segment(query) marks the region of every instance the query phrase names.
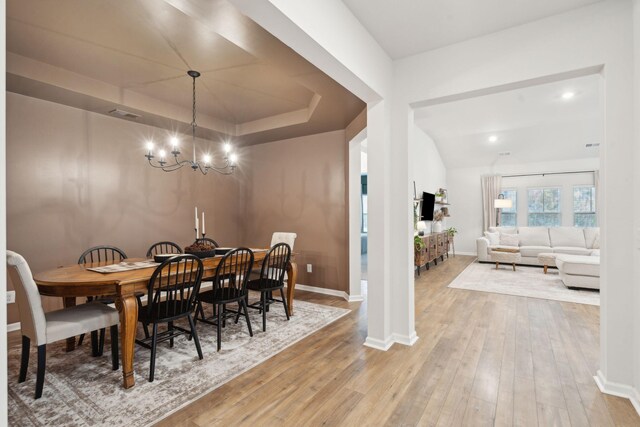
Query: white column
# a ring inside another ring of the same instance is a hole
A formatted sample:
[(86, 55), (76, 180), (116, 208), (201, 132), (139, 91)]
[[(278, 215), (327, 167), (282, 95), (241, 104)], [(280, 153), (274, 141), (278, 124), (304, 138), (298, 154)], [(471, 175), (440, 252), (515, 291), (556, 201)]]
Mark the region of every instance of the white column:
[(413, 190), (412, 183), (413, 175), (412, 146), (410, 139), (413, 134), (410, 130), (414, 122), (413, 111), (405, 101), (396, 97), (392, 109), (391, 136), (391, 173), (390, 177), (391, 195), (391, 225), (390, 232), (391, 250), (390, 254), (391, 272), (391, 304), (392, 322), (391, 327), (395, 342), (411, 346), (417, 339), (415, 328), (414, 274), (413, 225)]
[(348, 200), (349, 212), (348, 216), (349, 234), (349, 302), (363, 301), (361, 286), (361, 221), (362, 217), (361, 194), (361, 146), (366, 137), (367, 130), (364, 129), (350, 141), (348, 141), (347, 153), (348, 157)]
[(368, 172), (368, 285), (367, 302), (368, 332), (365, 345), (373, 348), (387, 350), (393, 343), (391, 331), (391, 300), (390, 296), (391, 280), (391, 217), (391, 205), (390, 166), (391, 156), (390, 125), (390, 113), (388, 101), (382, 101), (368, 105), (367, 120)]

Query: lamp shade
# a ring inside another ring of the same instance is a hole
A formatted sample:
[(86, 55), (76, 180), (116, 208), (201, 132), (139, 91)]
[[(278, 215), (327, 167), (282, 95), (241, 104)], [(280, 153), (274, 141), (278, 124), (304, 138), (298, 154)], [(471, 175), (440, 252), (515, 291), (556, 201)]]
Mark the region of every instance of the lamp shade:
[(512, 200), (508, 199), (494, 199), (494, 205), (496, 209), (501, 208), (510, 208), (514, 205), (512, 205)]

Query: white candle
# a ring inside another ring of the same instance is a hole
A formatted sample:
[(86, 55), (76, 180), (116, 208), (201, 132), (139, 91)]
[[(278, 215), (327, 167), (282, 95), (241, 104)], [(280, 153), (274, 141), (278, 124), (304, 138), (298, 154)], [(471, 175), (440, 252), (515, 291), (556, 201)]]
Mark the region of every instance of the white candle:
[(196, 218), (195, 223), (196, 238), (198, 238), (199, 234), (199, 225), (198, 218)]
[(198, 210), (196, 206), (195, 209), (195, 222), (197, 228), (198, 214)]
[(202, 215), (202, 231), (203, 237), (206, 233), (205, 228), (205, 214), (203, 210)]

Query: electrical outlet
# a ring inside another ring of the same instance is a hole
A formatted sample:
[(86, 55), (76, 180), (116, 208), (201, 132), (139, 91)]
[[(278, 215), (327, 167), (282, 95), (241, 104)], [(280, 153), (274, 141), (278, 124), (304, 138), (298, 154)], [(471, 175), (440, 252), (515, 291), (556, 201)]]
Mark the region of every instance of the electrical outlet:
[(307, 273), (312, 273), (312, 264), (307, 264)]
[(7, 291), (7, 304), (15, 303), (15, 291)]

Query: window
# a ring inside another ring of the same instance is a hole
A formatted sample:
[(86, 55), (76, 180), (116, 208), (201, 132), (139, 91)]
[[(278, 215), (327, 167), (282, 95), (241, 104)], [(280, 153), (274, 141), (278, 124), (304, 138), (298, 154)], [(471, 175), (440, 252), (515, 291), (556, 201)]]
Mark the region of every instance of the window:
[(556, 227), (561, 225), (560, 192), (560, 188), (551, 187), (553, 188), (534, 188), (528, 189), (528, 226)]
[(596, 206), (595, 186), (589, 186), (575, 186), (573, 190), (573, 202), (574, 222), (574, 226), (579, 227), (597, 227)]
[(512, 201), (512, 208), (505, 208), (501, 209), (501, 215), (500, 222), (501, 226), (508, 227), (517, 227), (517, 189), (503, 189), (501, 193), (504, 195), (505, 199), (508, 199)]

